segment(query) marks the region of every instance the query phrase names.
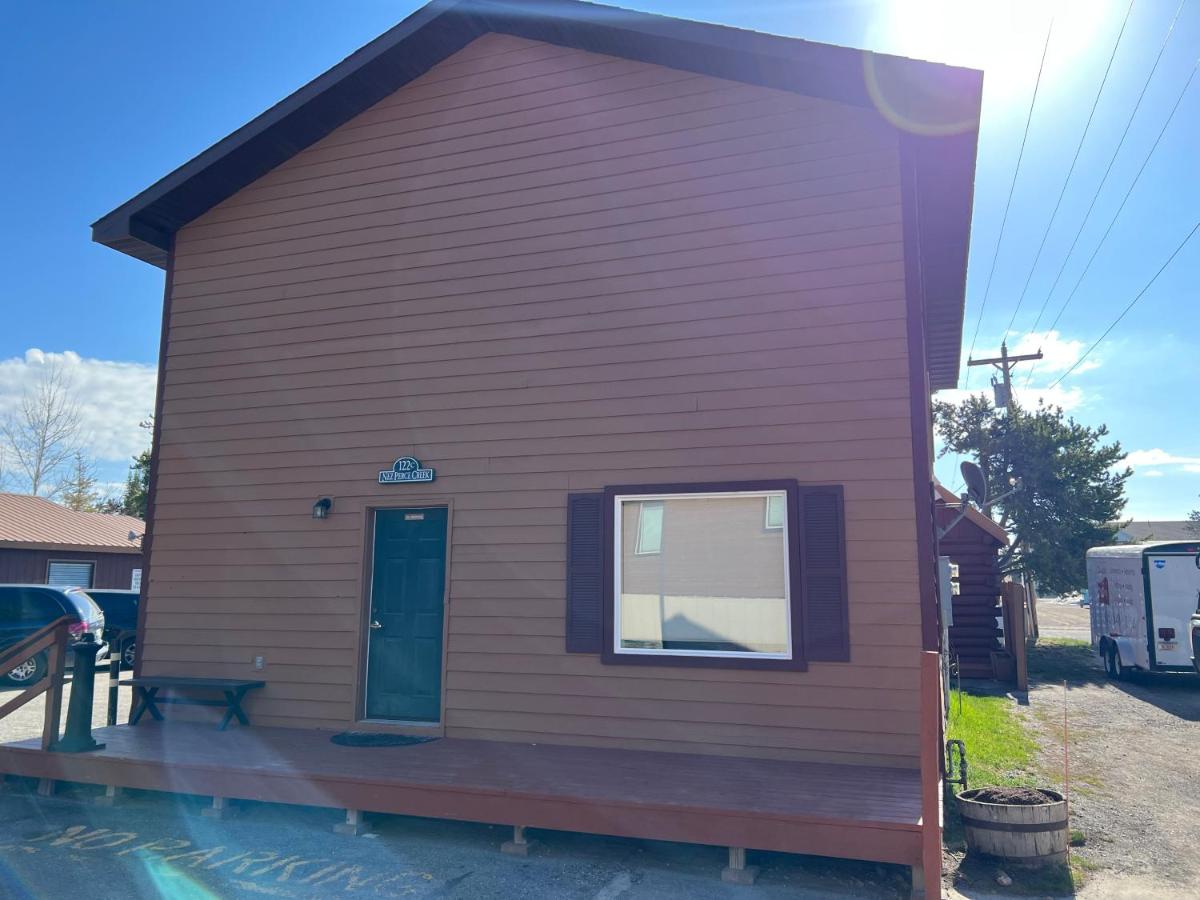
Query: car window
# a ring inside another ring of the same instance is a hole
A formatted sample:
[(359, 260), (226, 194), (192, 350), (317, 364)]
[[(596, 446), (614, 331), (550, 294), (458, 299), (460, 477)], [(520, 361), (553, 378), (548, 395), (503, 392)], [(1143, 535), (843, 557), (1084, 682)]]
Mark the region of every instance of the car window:
[(34, 588), (27, 588), (23, 590), (21, 601), (21, 618), (26, 621), (40, 625), (45, 625), (61, 617), (65, 612), (62, 601), (51, 591)]
[(21, 603), (21, 596), (20, 589), (6, 587), (0, 589), (0, 621), (11, 622), (20, 619)]

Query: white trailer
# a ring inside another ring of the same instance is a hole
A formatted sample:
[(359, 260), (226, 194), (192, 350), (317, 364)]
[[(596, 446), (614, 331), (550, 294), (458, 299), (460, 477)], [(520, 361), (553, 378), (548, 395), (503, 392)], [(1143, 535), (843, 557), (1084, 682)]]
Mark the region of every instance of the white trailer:
[(1087, 573), (1090, 598), (1091, 639), (1110, 677), (1119, 678), (1134, 668), (1145, 671), (1193, 671), (1194, 664), (1190, 620), (1200, 607), (1200, 541), (1192, 542), (1167, 542), (1099, 547), (1087, 550)]

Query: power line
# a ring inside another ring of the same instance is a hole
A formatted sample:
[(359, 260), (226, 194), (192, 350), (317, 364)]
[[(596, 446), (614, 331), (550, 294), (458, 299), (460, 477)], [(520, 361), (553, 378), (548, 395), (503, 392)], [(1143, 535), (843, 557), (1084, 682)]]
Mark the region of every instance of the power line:
[(1033, 261), (1009, 323), (1006, 333), (1011, 332), (1055, 221), (1090, 129), (1093, 119), (1130, 17), (1133, 8), (1134, 0), (1130, 0), (1125, 16), (1123, 20), (1099, 86), (1058, 198), (1040, 242)]
[[(968, 355), (969, 359), (974, 350), (993, 278), (999, 251), (1003, 237), (1030, 127), (1033, 111), (1035, 106), (1054, 23), (1053, 16), (1049, 23), (1044, 46), (1031, 99), (1015, 168), (1007, 199), (986, 285)], [(963, 386), (969, 386), (970, 368)]]
[(1081, 285), (1097, 255), (1109, 236), (1114, 226), (1141, 177), (1193, 81), (1200, 64), (1200, 57), (1198, 57), (1168, 116), (1140, 167), (1134, 179), (1109, 223), (1100, 241), (1092, 253), (1051, 325), (1050, 330), (1054, 329), (1060, 319)]
[[(1105, 230), (1099, 242), (1093, 251), (1080, 275), (1067, 298), (1053, 320), (1047, 331), (1053, 331), (1070, 303), (1100, 250), (1103, 246), (1153, 155), (1195, 77), (1197, 71), (1200, 67), (1200, 58), (1198, 58), (1191, 71), (1188, 78), (1178, 96), (1149, 151), (1143, 160), (1133, 181), (1127, 190), (1120, 204)], [(1034, 375), (1032, 366), (1024, 385), (1027, 389)], [(1065, 259), (1059, 273), (1060, 277), (1066, 265)], [(1082, 226), (1076, 236), (1076, 243), (1082, 231)], [(1049, 293), (1046, 299), (1047, 304), (1050, 298)], [(1091, 205), (1095, 206), (1095, 197)], [(1068, 250), (1068, 259), (1071, 254)], [(1087, 216), (1083, 222), (1086, 224)], [(1088, 213), (1090, 215), (1091, 207)]]
[(1124, 125), (1122, 133), (1090, 202), (1089, 206), (1042, 304), (1032, 330), (1036, 330), (1042, 318), (1088, 222), (1122, 148), (1171, 37), (1178, 20), (1187, 0), (1180, 0), (1179, 4), (1151, 68), (1148, 73), (1135, 103)]
[(1127, 315), (1197, 232), (1200, 228), (1199, 220), (1189, 233), (1179, 244), (1153, 276), (1101, 335), (1074, 364), (1055, 381), (1050, 385), (1050, 389), (1054, 388), (1073, 372)]

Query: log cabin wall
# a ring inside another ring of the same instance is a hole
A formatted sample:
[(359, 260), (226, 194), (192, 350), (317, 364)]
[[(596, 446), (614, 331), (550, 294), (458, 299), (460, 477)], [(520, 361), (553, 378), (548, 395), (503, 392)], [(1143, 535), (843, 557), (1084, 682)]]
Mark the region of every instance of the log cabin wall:
[[(968, 519), (962, 519), (939, 541), (939, 553), (958, 566), (960, 593), (953, 598), (953, 624), (949, 629), (951, 664), (957, 662), (958, 670), (963, 677), (992, 678), (991, 652), (1002, 649), (1001, 632), (997, 618), (1001, 613), (999, 554), (1003, 544), (995, 537)], [(958, 511), (939, 502), (937, 506), (938, 527), (945, 527), (953, 521)]]

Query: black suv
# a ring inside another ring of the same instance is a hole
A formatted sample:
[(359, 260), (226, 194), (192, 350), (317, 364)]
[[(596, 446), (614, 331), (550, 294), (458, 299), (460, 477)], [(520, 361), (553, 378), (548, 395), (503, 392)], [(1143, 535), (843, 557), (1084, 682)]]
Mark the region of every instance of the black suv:
[(104, 637), (114, 653), (118, 654), (124, 667), (133, 668), (135, 657), (139, 591), (135, 590), (105, 589), (88, 589), (86, 592), (103, 611), (105, 624)]
[[(103, 647), (104, 616), (99, 606), (83, 591), (77, 588), (63, 588), (44, 585), (0, 585), (0, 652), (5, 651), (65, 615), (71, 620), (69, 627), (71, 637), (77, 641), (87, 632)], [(0, 677), (0, 681), (12, 685), (23, 686), (34, 683), (44, 677), (48, 669), (48, 657), (46, 652), (42, 652), (21, 663)]]

